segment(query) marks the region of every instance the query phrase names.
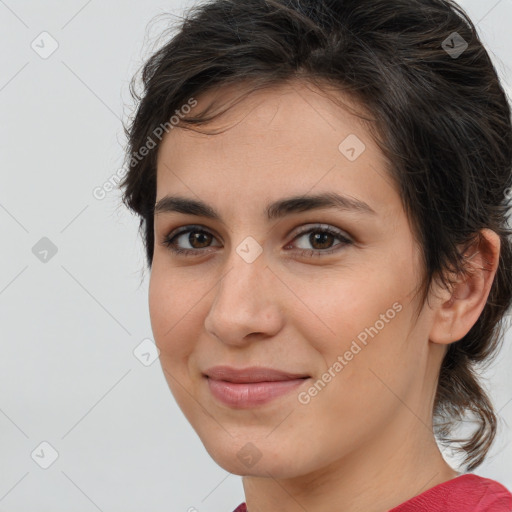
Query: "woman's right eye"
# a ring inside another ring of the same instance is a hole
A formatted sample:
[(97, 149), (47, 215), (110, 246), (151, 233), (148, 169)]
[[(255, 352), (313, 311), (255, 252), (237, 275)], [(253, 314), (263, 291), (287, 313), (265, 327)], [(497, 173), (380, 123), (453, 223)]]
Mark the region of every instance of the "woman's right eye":
[[(204, 249), (210, 247), (207, 245), (214, 237), (211, 233), (199, 227), (195, 227), (191, 226), (176, 233), (172, 232), (163, 238), (162, 243), (165, 246), (172, 252), (176, 254), (191, 255), (199, 255)], [(186, 248), (184, 249), (178, 247), (176, 242), (181, 239), (191, 245), (191, 249)], [(201, 247), (194, 246), (197, 243)]]

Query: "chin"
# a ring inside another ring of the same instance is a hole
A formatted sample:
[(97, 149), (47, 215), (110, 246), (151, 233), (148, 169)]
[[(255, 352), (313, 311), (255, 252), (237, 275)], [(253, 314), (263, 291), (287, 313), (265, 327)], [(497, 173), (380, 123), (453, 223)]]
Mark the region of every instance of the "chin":
[(241, 476), (252, 476), (268, 478), (270, 474), (273, 478), (290, 478), (296, 476), (300, 464), (297, 458), (296, 450), (292, 450), (293, 453), (282, 452), (283, 445), (279, 443), (275, 446), (264, 439), (258, 440), (251, 436), (244, 436), (237, 439), (226, 434), (222, 442), (203, 443), (208, 453), (217, 464), (225, 470), (233, 474)]

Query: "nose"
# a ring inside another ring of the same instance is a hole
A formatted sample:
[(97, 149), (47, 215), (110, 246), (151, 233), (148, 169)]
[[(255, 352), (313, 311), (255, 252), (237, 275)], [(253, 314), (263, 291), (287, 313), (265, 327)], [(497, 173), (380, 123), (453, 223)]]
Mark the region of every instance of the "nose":
[(283, 320), (283, 310), (280, 303), (279, 287), (284, 288), (283, 284), (276, 276), (272, 269), (268, 268), (263, 252), (252, 262), (247, 261), (234, 251), (226, 265), (226, 270), (213, 292), (214, 296), (210, 309), (205, 319), (205, 330), (226, 344), (240, 346), (248, 343), (256, 337), (261, 338), (274, 336), (282, 328)]

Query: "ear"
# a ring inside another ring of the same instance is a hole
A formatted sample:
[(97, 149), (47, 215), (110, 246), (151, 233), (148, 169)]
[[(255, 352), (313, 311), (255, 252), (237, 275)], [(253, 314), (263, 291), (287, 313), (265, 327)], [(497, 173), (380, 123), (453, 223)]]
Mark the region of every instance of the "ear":
[(466, 252), (466, 259), (468, 270), (467, 275), (457, 277), (455, 283), (450, 290), (443, 289), (437, 296), (434, 317), (429, 338), (432, 342), (446, 345), (459, 340), (465, 336), (477, 321), (484, 308), (498, 267), (500, 250), (500, 237), (493, 231), (489, 229), (483, 229), (479, 240), (469, 247)]

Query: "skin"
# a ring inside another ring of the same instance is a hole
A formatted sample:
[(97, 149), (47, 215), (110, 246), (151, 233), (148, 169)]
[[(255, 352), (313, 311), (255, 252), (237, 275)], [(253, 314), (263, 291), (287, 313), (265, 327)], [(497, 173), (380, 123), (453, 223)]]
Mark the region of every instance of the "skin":
[[(475, 273), (449, 291), (436, 286), (417, 318), (418, 298), (414, 296), (421, 275), (420, 252), (397, 191), (386, 170), (387, 162), (361, 121), (310, 84), (295, 82), (254, 93), (208, 127), (237, 127), (213, 136), (175, 128), (166, 135), (159, 148), (157, 168), (157, 201), (169, 193), (202, 200), (220, 212), (223, 222), (171, 211), (155, 215), (155, 248), (150, 280), (149, 301), (151, 323), (165, 377), (178, 404), (214, 460), (228, 471), (242, 476), (249, 512), (325, 512), (333, 510), (383, 512), (434, 486), (458, 476), (441, 455), (432, 432), (432, 408), (440, 365), (448, 344), (461, 339), (478, 319), (490, 290), (499, 255), (499, 236), (483, 229), (484, 243), (470, 249)], [(217, 402), (201, 372), (220, 363), (238, 367), (260, 365), (312, 376), (295, 391), (253, 409), (234, 409)], [(374, 216), (331, 208), (291, 214), (270, 222), (263, 214), (266, 203), (294, 195), (334, 191), (366, 202), (377, 212)], [(307, 405), (299, 402), (297, 393), (306, 391), (347, 351), (360, 332), (371, 326), (397, 302), (402, 309), (357, 353)], [(198, 256), (175, 255), (160, 241), (175, 229), (196, 224), (213, 235), (192, 246), (187, 233), (176, 242), (180, 248), (198, 251)], [(336, 236), (316, 244), (308, 234), (298, 236), (299, 229), (331, 225), (354, 243), (344, 245)], [(367, 147), (355, 161), (349, 161), (337, 146), (350, 134), (355, 134)], [(250, 235), (264, 251), (250, 264), (235, 250)], [(240, 89), (226, 88), (198, 97), (198, 110), (215, 100), (231, 99)], [(251, 449), (260, 459), (250, 467), (236, 455)], [(312, 257), (299, 255), (300, 249), (329, 250), (335, 252)]]

